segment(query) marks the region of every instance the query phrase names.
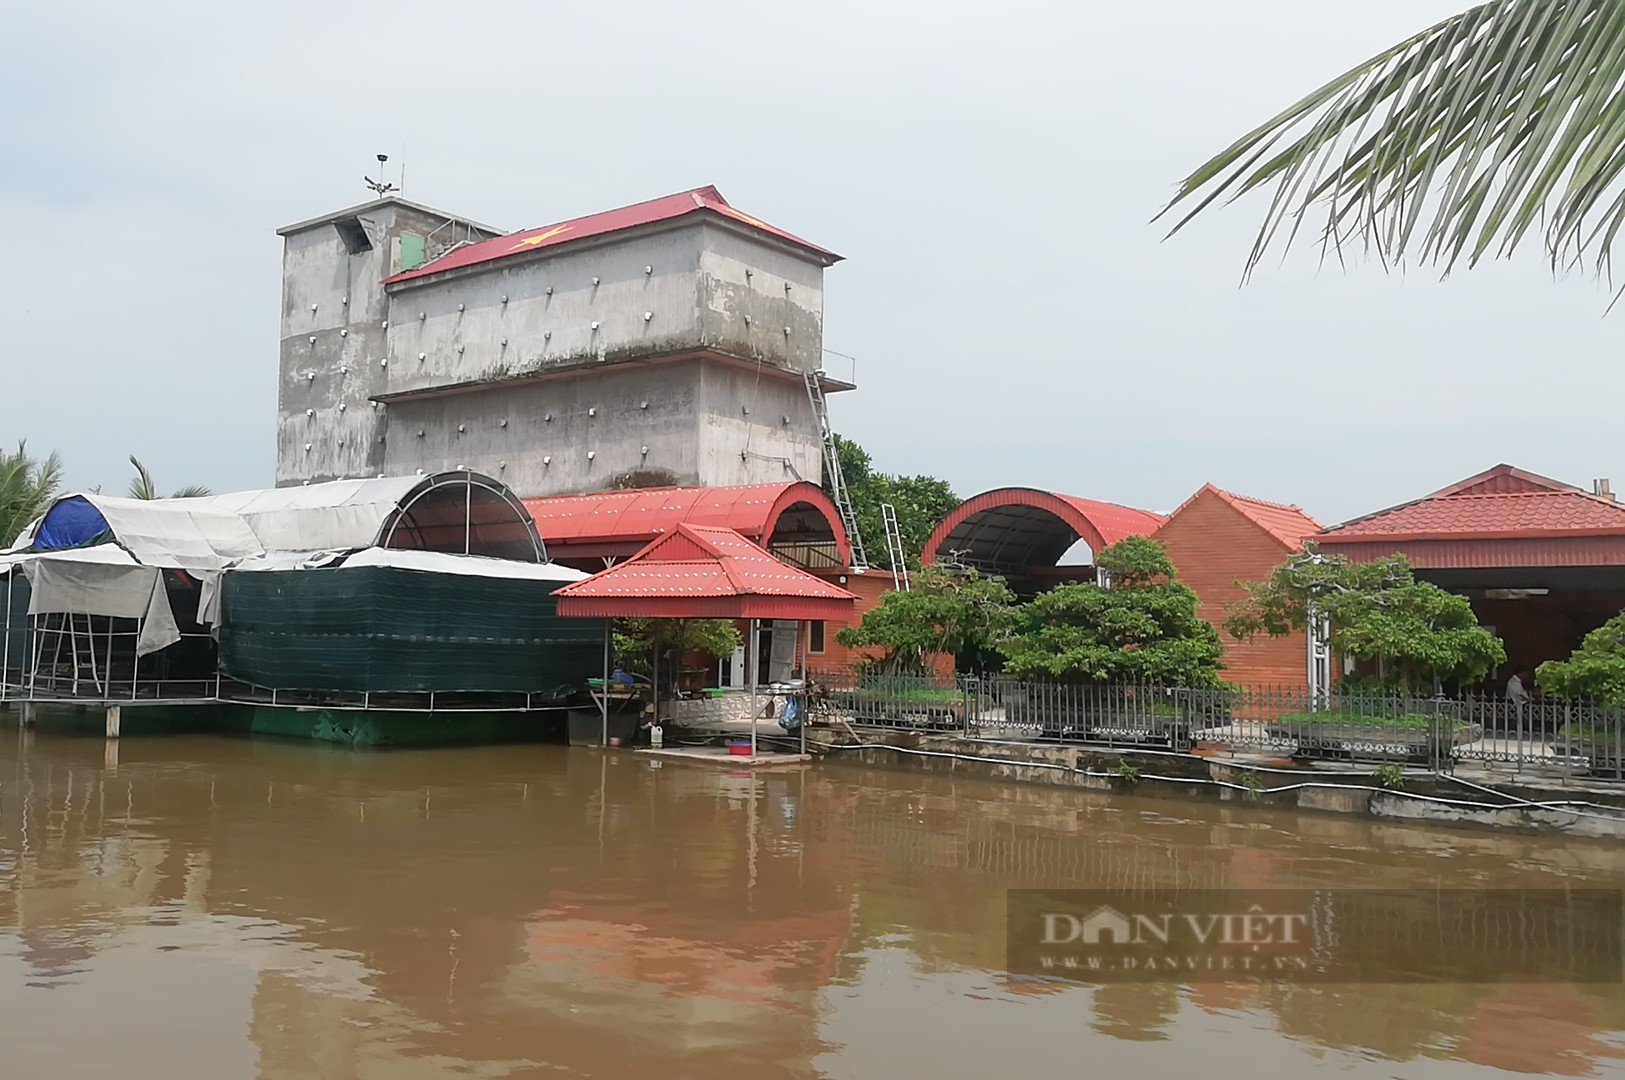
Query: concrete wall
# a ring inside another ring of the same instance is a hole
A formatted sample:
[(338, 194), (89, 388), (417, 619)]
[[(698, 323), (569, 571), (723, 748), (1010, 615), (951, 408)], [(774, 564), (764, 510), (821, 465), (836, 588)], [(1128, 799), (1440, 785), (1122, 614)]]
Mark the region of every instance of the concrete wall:
[[(821, 444), (808, 430), (810, 409), (802, 383), (764, 378), (756, 388), (751, 377), (715, 361), (687, 358), (652, 364), (607, 365), (603, 369), (492, 384), (471, 391), (402, 399), (389, 407), (384, 471), (393, 476), (463, 466), (500, 478), (523, 497), (675, 484), (713, 486), (797, 479), (820, 480)], [(781, 422), (787, 414), (803, 425), (797, 430)]]
[(798, 371), (816, 367), (821, 352), (822, 266), (698, 220), (677, 227), (569, 248), (552, 255), (520, 256), (421, 284), (410, 282), (391, 288), (388, 393), (399, 394), (709, 349)]
[[(288, 234), (285, 245), (278, 483), (449, 469), (464, 465), (501, 478), (522, 495), (535, 496), (671, 483), (712, 486), (822, 478), (821, 438), (799, 372), (817, 367), (822, 353), (822, 262), (751, 234), (745, 227), (699, 219), (506, 260), (384, 289), (380, 280), (400, 270), (399, 237), (406, 230), (426, 235), (438, 225), (410, 207), (387, 204), (361, 215), (373, 248), (351, 255), (331, 220)], [(702, 359), (701, 354), (726, 354), (738, 364)]]
[(704, 225), (700, 264), (700, 315), (702, 339), (710, 348), (736, 356), (762, 360), (799, 372), (821, 367), (823, 311), (822, 265), (756, 238), (715, 224)]
[(387, 389), (388, 301), (380, 281), (401, 269), (400, 237), (409, 232), (426, 238), (428, 255), (471, 233), (468, 225), (405, 206), (384, 203), (355, 216), (372, 247), (352, 255), (333, 220), (323, 220), (284, 236), (276, 484), (376, 475), (384, 470), (384, 409), (369, 400)]

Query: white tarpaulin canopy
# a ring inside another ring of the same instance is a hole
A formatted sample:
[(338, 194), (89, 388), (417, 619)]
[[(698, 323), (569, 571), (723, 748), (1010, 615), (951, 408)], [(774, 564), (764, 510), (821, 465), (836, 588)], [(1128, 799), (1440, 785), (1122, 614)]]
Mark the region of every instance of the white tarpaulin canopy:
[(108, 534), (142, 564), (204, 574), (255, 556), (277, 552), (347, 551), (376, 545), (433, 550), (475, 551), (535, 563), (543, 557), (528, 511), (502, 484), (478, 474), (461, 471), (434, 475), (342, 481), (185, 499), (141, 500), (95, 494), (64, 496), (23, 535), (18, 544), (62, 550), (106, 539)]
[(90, 548), (22, 556), (10, 555), (0, 558), (0, 567), (19, 566), (29, 579), (29, 616), (53, 614), (99, 616), (139, 620), (141, 628), (136, 645), (136, 656), (146, 656), (181, 640), (160, 569), (139, 564), (123, 550), (110, 544)]

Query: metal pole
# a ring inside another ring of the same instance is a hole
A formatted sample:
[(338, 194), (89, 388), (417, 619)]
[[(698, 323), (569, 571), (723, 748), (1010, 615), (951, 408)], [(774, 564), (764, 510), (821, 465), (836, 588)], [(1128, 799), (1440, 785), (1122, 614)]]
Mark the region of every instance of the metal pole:
[(808, 699), (808, 690), (810, 683), (809, 659), (810, 655), (810, 621), (803, 620), (799, 627), (802, 645), (802, 686), (799, 713), (800, 754), (806, 755), (806, 735)]
[(469, 556), (471, 547), (471, 519), (472, 483), (470, 475), (466, 471), (464, 476), (465, 486), (465, 545), (464, 554)]
[(7, 583), (3, 646), (0, 646), (0, 696), (4, 696), (8, 684), (9, 672), (10, 641), (12, 634), (13, 587), (16, 572), (14, 568), (8, 570), (6, 577)]
[(660, 643), (660, 625), (657, 621), (653, 626), (653, 637), (652, 641), (653, 663), (651, 717), (651, 724), (659, 724), (659, 713)]
[(610, 677), (611, 635), (612, 621), (606, 618), (604, 623), (603, 644), (603, 677), (601, 691), (601, 719), (602, 725), (601, 746), (608, 747), (608, 732)]
[(750, 722), (751, 758), (755, 759), (757, 752), (757, 685), (759, 681), (760, 660), (759, 655), (759, 619), (752, 618), (749, 624), (749, 641), (747, 655), (747, 667), (749, 672), (750, 694)]

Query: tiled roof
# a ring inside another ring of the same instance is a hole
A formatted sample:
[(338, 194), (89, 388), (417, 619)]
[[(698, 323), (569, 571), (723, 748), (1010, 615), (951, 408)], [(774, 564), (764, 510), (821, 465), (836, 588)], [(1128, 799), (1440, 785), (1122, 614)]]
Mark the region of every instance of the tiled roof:
[(696, 213), (709, 212), (729, 218), (804, 249), (831, 263), (840, 259), (838, 255), (733, 208), (714, 186), (708, 186), (456, 248), (431, 262), (385, 279), (386, 285), (474, 265)]
[(1270, 502), (1224, 490), (1208, 483), (1193, 499), (1205, 492), (1210, 492), (1227, 503), (1290, 550), (1295, 550), (1302, 546), (1303, 542), (1321, 531), (1323, 526), (1298, 506)]
[(625, 562), (556, 591), (560, 614), (588, 616), (823, 619), (849, 617), (856, 596), (834, 584), (783, 563), (731, 529), (680, 524)]
[(1610, 499), (1503, 465), (1426, 497), (1323, 530), (1319, 537), (1330, 543), (1374, 541), (1484, 538), (1531, 539), (1558, 535), (1583, 536), (1625, 535), (1625, 507)]

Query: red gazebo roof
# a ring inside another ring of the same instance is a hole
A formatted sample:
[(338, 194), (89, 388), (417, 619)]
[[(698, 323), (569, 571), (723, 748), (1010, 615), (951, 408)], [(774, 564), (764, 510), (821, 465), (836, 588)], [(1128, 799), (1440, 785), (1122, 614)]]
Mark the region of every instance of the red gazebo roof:
[(856, 596), (814, 575), (784, 564), (731, 529), (680, 523), (623, 563), (556, 591), (559, 615), (588, 617), (836, 620), (850, 617)]

